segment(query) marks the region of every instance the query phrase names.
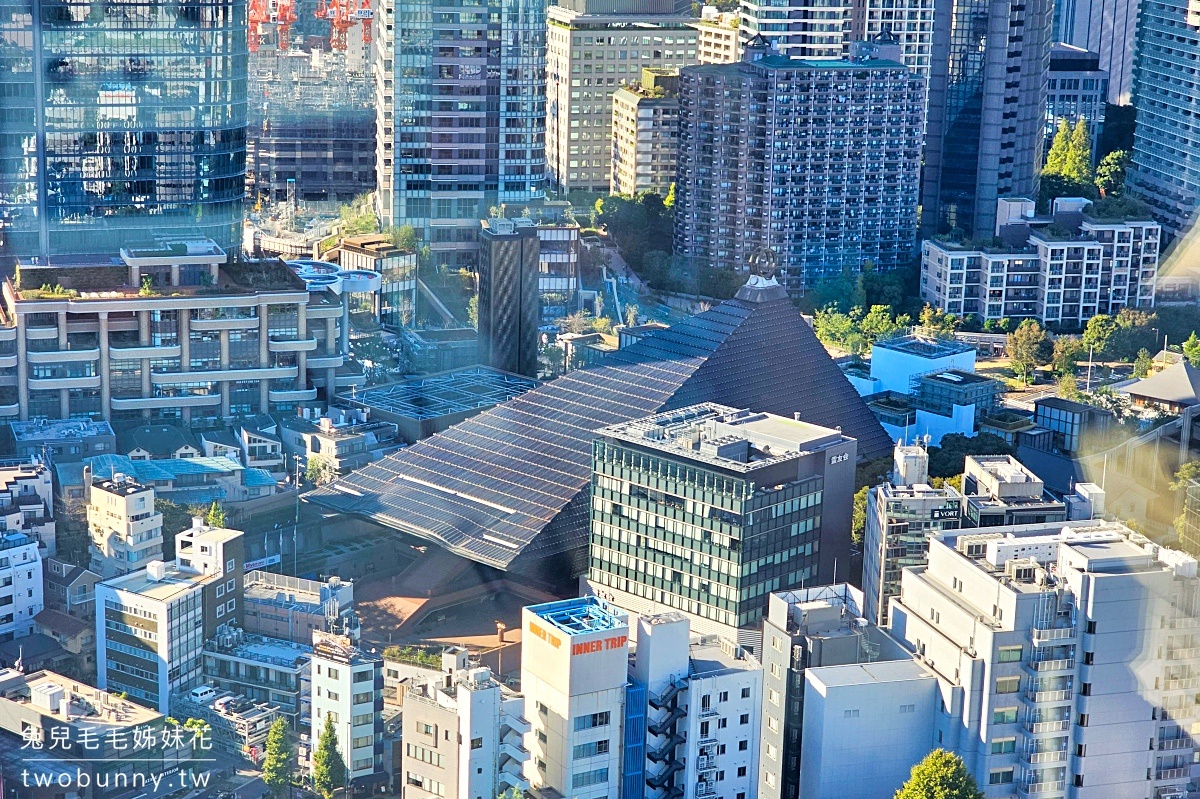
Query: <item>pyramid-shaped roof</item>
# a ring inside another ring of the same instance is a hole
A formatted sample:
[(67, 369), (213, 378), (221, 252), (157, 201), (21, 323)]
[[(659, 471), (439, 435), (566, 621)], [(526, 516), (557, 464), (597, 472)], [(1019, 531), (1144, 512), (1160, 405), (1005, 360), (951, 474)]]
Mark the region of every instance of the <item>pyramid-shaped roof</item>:
[(340, 512), (356, 514), (439, 544), (464, 557), (499, 568), (521, 568), (525, 562), (575, 554), (587, 544), (592, 440), (602, 427), (705, 401), (790, 416), (797, 413), (803, 421), (840, 429), (858, 440), (858, 452), (870, 458), (888, 454), (891, 440), (776, 283), (754, 278), (735, 298), (608, 356), (600, 366), (572, 372), (359, 470), (308, 496)]

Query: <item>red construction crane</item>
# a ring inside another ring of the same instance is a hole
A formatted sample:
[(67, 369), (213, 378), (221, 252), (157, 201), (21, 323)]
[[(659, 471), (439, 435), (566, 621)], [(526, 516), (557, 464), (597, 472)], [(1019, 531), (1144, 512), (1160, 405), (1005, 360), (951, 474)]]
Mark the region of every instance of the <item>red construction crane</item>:
[(314, 18), (321, 20), (328, 20), (328, 6), (325, 0), (318, 0), (314, 13)]
[(290, 47), (290, 29), (292, 24), (298, 20), (293, 0), (278, 0), (277, 7), (277, 26), (278, 50), (287, 51)]
[(372, 23), (373, 13), (371, 0), (361, 0), (356, 16), (361, 22), (363, 33), (362, 37), (364, 45), (369, 45), (372, 41)]
[(248, 44), (250, 52), (258, 52), (260, 39), (260, 24), (270, 22), (270, 15), (267, 5), (267, 0), (249, 0), (248, 15)]
[(347, 47), (347, 32), (357, 21), (353, 18), (351, 4), (354, 0), (329, 0), (329, 15), (331, 27), (330, 46), (331, 51), (345, 51)]

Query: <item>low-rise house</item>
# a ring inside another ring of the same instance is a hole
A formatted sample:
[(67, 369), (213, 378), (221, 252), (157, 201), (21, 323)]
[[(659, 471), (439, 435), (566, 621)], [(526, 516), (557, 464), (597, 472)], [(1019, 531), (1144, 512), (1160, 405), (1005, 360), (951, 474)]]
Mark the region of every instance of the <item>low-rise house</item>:
[(38, 418), (27, 421), (12, 421), (9, 426), (14, 442), (14, 451), (18, 456), (48, 458), (51, 463), (79, 462), (86, 457), (116, 452), (117, 446), (116, 436), (109, 422), (75, 418), (67, 419), (54, 419)]
[(167, 424), (154, 424), (141, 426), (124, 431), (118, 438), (119, 452), (135, 460), (161, 460), (175, 458), (191, 458), (203, 454), (199, 444), (191, 432), (176, 426)]
[(249, 418), (227, 430), (206, 431), (201, 434), (200, 441), (204, 456), (212, 457), (228, 457), (236, 459), (248, 468), (261, 468), (273, 473), (284, 472), (284, 455), (277, 422), (269, 416), (261, 414)]
[(49, 556), (44, 562), (44, 602), (46, 607), (81, 619), (91, 620), (94, 616), (95, 584), (101, 580), (101, 575), (86, 568)]
[(56, 467), (56, 475), (64, 493), (83, 493), (81, 489), (92, 479), (111, 479), (113, 474), (126, 474), (142, 484), (153, 487), (159, 496), (179, 504), (208, 504), (214, 501), (235, 502), (273, 495), (278, 488), (278, 480), (266, 470), (245, 467), (238, 461), (223, 457), (196, 457), (177, 459), (136, 461), (124, 456), (114, 455), (87, 459), (83, 464), (61, 464)]
[[(69, 654), (74, 656), (77, 664), (89, 673), (94, 673), (96, 649), (94, 624), (53, 609), (45, 608), (34, 617), (36, 634), (50, 638)], [(18, 639), (23, 642), (28, 639)]]
[(370, 421), (367, 409), (345, 409), (331, 408), (326, 415), (314, 420), (299, 416), (282, 420), (280, 430), (284, 448), (289, 455), (306, 463), (316, 458), (324, 459), (341, 475), (383, 457), (398, 448), (398, 426), (393, 422)]

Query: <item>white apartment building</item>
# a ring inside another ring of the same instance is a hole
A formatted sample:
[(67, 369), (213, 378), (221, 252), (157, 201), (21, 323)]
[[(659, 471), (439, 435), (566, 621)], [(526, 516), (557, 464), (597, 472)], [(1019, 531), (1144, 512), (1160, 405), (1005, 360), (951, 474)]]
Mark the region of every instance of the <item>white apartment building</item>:
[(15, 530), (0, 531), (0, 643), (27, 636), (35, 632), (34, 617), (44, 608), (43, 561), (38, 541), (29, 534)]
[(215, 635), (218, 626), (231, 621), (239, 625), (242, 618), (243, 536), (242, 531), (206, 527), (196, 518), (194, 526), (176, 535), (176, 559), (168, 563), (153, 559), (143, 569), (96, 584), (97, 686), (115, 692), (124, 692), (139, 702), (168, 713), (171, 695), (195, 688), (201, 678), (204, 642)]
[(852, 4), (848, 0), (744, 0), (741, 4), (740, 40), (742, 46), (760, 34), (783, 54), (791, 57), (807, 59), (839, 59), (849, 52)]
[(638, 82), (643, 67), (677, 68), (698, 63), (696, 20), (678, 12), (675, 0), (643, 0), (637, 13), (627, 13), (628, 6), (616, 0), (565, 0), (547, 9), (546, 105), (546, 156), (553, 183), (562, 194), (575, 190), (607, 193), (610, 187), (612, 136), (612, 95), (621, 86)]
[(1047, 220), (1032, 220), (1032, 201), (1000, 201), (1002, 218), (1006, 202), (1026, 206), (1031, 222), (1040, 225), (1029, 229), (1027, 242), (1017, 247), (1000, 243), (986, 246), (935, 239), (922, 242), (921, 293), (924, 300), (937, 308), (960, 317), (973, 316), (982, 321), (1010, 318), (1032, 318), (1069, 327), (1082, 327), (1095, 314), (1116, 314), (1123, 308), (1153, 308), (1158, 267), (1161, 226), (1149, 218), (1108, 217), (1101, 203), (1084, 210), (1082, 221), (1068, 234), (1061, 225), (1051, 226)]
[(155, 510), (155, 493), (153, 488), (139, 483), (122, 473), (114, 473), (111, 480), (101, 479), (94, 480), (88, 494), (87, 516), (90, 539), (91, 570), (107, 579), (143, 569), (152, 561), (161, 559), (163, 552), (163, 515)]
[(1195, 772), (1193, 728), (1200, 709), (1195, 696), (1200, 673), (1200, 625), (1195, 614), (1198, 589), (1196, 559), (1183, 553), (1160, 547), (1120, 524), (1098, 520), (965, 531), (936, 537), (930, 541), (928, 566), (905, 569), (900, 596), (891, 605), (891, 629), (939, 679), (932, 745), (944, 747), (961, 755), (987, 797), (1058, 797), (1064, 799), (1132, 799), (1184, 797)]
[(701, 13), (701, 18), (695, 25), (698, 34), (697, 47), (697, 59), (699, 64), (731, 63), (740, 60), (741, 50), (739, 31), (740, 15), (736, 12), (721, 12), (714, 6), (703, 6)]
[(575, 799), (611, 799), (625, 794), (622, 784), (622, 761), (627, 693), (634, 689), (642, 696), (644, 689), (631, 685), (628, 676), (628, 624), (626, 614), (594, 596), (527, 606), (522, 611), (522, 654), (521, 683), (531, 727), (524, 740), (531, 757), (525, 764), (525, 774), (534, 792), (558, 791), (558, 795)]
[(532, 727), (524, 717), (524, 698), (502, 685), (487, 667), (472, 666), (465, 648), (449, 647), (442, 655), (442, 670), (433, 679), (411, 686), (404, 695), (403, 732), (404, 749), (402, 769), (405, 799), (492, 799), (511, 789), (526, 791), (530, 786), (522, 771), (530, 757), (522, 738)]
[(886, 627), (889, 598), (899, 594), (902, 569), (925, 563), (929, 537), (960, 527), (962, 514), (962, 495), (951, 486), (935, 488), (928, 484), (928, 452), (923, 446), (897, 444), (894, 453), (894, 467), (890, 481), (870, 489), (868, 493), (864, 542), (863, 570), (864, 616), (873, 623)]
[(54, 491), (52, 473), (39, 456), (0, 460), (0, 531), (21, 532), (27, 534), (43, 546), (45, 557), (54, 557), (56, 553), (56, 524), (53, 517)]
[(647, 690), (644, 780), (646, 799), (668, 799), (685, 795), (752, 799), (758, 796), (759, 751), (763, 674), (761, 663), (731, 640), (712, 637), (690, 638), (689, 619), (678, 611), (638, 618), (637, 646), (630, 675)]
[(314, 751), (320, 740), (327, 716), (332, 716), (338, 740), (338, 748), (347, 766), (347, 782), (369, 780), (383, 771), (383, 694), (382, 657), (359, 649), (346, 637), (314, 630), (311, 663), (311, 710), (310, 740)]

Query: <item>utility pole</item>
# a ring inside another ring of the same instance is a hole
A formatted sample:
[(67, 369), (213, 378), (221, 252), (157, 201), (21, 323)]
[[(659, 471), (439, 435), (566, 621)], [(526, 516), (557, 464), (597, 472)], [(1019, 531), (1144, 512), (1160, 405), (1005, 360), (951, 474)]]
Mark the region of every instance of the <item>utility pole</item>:
[[(295, 459), (295, 492), (296, 490), (294, 517), (293, 534), (293, 540), (294, 572), (293, 576), (298, 577), (298, 530), (300, 507), (300, 461), (297, 455)], [(282, 563), (282, 544), (281, 547), (281, 574), (283, 570)]]
[(1089, 346), (1089, 358), (1086, 382), (1085, 391), (1090, 391), (1090, 386), (1092, 375), (1094, 344)]

